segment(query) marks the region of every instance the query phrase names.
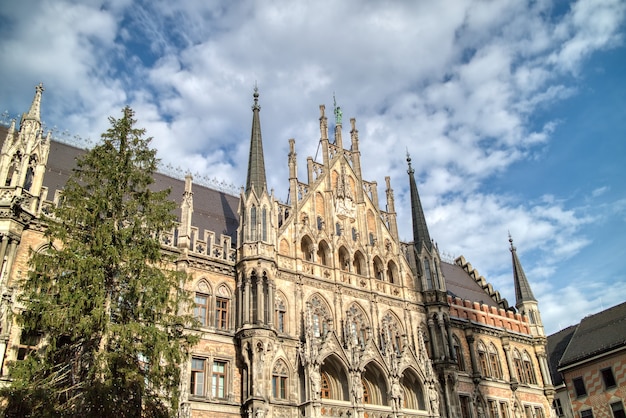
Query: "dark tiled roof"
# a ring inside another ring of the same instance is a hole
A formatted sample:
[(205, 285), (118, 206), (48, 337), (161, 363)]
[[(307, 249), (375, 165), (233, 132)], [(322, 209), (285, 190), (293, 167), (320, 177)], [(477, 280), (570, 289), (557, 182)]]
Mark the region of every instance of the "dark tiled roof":
[(459, 265), (447, 263), (442, 261), (441, 266), (442, 272), (445, 278), (447, 293), (454, 297), (458, 297), (464, 300), (469, 300), (475, 302), (480, 302), (489, 306), (500, 307), (487, 292)]
[(607, 352), (618, 347), (626, 348), (626, 302), (596, 314), (585, 317), (577, 327), (559, 363), (559, 368), (563, 367), (584, 359)]
[(574, 325), (566, 328), (558, 332), (547, 337), (547, 347), (550, 370), (551, 375), (554, 386), (562, 385), (563, 381), (562, 375), (557, 370), (558, 365), (578, 325)]
[[(203, 238), (204, 231), (211, 231), (215, 233), (218, 240), (221, 233), (232, 238), (232, 244), (236, 245), (236, 230), (238, 226), (238, 212), (239, 198), (195, 183), (193, 187), (194, 211), (191, 225), (199, 229), (200, 238)], [(51, 141), (50, 150), (46, 172), (44, 179), (43, 186), (48, 188), (47, 200), (53, 200), (55, 192), (63, 188), (76, 165), (76, 159), (85, 153), (85, 150), (70, 145), (55, 141)], [(157, 172), (154, 178), (153, 190), (162, 190), (170, 188), (170, 198), (179, 204), (175, 211), (176, 217), (180, 219), (180, 206), (184, 190), (184, 181)], [(5, 126), (0, 126), (0, 147), (5, 140), (8, 130)]]

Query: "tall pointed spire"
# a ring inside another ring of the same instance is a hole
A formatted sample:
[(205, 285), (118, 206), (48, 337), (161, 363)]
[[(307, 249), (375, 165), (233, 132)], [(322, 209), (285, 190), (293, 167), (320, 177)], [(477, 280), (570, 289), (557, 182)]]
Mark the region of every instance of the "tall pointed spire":
[(253, 114), (253, 118), (251, 135), (249, 161), (248, 168), (246, 188), (246, 194), (249, 194), (253, 187), (258, 196), (267, 189), (263, 150), (259, 112), (260, 112), (260, 107), (258, 103), (259, 96), (258, 89), (255, 85), (254, 94), (254, 105), (252, 106)]
[(23, 119), (34, 120), (40, 122), (40, 111), (42, 92), (44, 91), (43, 84), (44, 83), (40, 83), (40, 84), (36, 86), (36, 92), (32, 103), (28, 113), (24, 115)]
[(513, 239), (509, 233), (510, 250), (512, 255), (512, 259), (516, 300), (516, 306), (529, 301), (537, 302), (534, 296), (516, 252), (516, 248), (513, 244)]
[(432, 251), (432, 244), (426, 222), (417, 187), (414, 176), (414, 171), (411, 165), (411, 158), (407, 151), (408, 172), (410, 183), (411, 204), (412, 212), (413, 234), (414, 245), (417, 245), (418, 252), (424, 245), (430, 251)]

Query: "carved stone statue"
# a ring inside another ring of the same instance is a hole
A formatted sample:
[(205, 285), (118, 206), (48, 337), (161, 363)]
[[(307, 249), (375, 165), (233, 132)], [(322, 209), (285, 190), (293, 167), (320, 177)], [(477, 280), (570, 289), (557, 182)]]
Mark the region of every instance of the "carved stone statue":
[(363, 398), (364, 391), (363, 390), (363, 384), (360, 377), (358, 373), (354, 373), (352, 377), (352, 393), (356, 404), (357, 403), (361, 403)]
[[(432, 382), (429, 388), (429, 399), (432, 413), (438, 415), (439, 413), (439, 395), (437, 390), (434, 384)], [(484, 418), (484, 416), (482, 417), (479, 416), (479, 418)]]
[(321, 376), (319, 372), (316, 367), (311, 367), (310, 372), (310, 376), (311, 388), (312, 396), (314, 400), (318, 400), (320, 398), (321, 382)]
[(399, 382), (398, 378), (395, 378), (392, 384), (391, 389), (391, 396), (393, 400), (393, 402), (396, 408), (396, 410), (400, 410), (401, 409), (403, 405), (404, 395), (404, 391), (402, 387)]

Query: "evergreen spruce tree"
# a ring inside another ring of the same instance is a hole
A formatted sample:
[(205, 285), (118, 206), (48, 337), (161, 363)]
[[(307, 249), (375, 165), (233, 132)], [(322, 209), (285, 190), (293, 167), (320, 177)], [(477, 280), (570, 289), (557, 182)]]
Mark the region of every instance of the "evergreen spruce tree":
[(22, 302), (25, 310), (17, 317), (25, 335), (41, 335), (41, 346), (24, 360), (13, 364), (11, 368), (12, 385), (4, 390), (6, 416), (163, 417), (176, 415), (180, 392), (180, 367), (195, 339), (182, 332), (193, 320), (186, 308), (189, 299), (181, 288), (188, 275), (176, 270), (173, 260), (164, 255), (159, 242), (160, 233), (172, 229), (174, 203), (168, 199), (169, 191), (154, 191), (150, 188), (157, 165), (156, 151), (149, 148), (150, 138), (144, 138), (145, 130), (136, 128), (133, 111), (126, 106), (121, 119), (109, 118), (111, 126), (102, 136), (102, 142), (78, 160), (77, 166), (63, 192), (63, 201), (48, 220), (46, 236), (50, 243), (46, 251), (33, 252), (31, 260), (31, 272), (23, 284)]

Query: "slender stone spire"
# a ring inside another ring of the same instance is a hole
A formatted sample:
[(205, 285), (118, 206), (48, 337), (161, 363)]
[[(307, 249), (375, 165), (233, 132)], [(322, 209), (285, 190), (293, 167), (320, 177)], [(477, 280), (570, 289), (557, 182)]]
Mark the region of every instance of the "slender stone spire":
[(534, 296), (516, 252), (516, 248), (513, 244), (513, 239), (509, 233), (510, 250), (512, 255), (512, 259), (516, 300), (516, 306), (517, 306), (525, 302), (537, 302)]
[(416, 184), (414, 176), (414, 171), (411, 165), (411, 159), (407, 151), (408, 172), (410, 183), (411, 204), (412, 212), (413, 235), (414, 244), (419, 252), (422, 248), (423, 245), (430, 251), (432, 251), (432, 242), (430, 238), (424, 214)]
[(263, 191), (267, 189), (261, 131), (260, 119), (259, 115), (260, 109), (258, 102), (258, 89), (255, 85), (254, 94), (254, 105), (252, 106), (253, 114), (248, 170), (246, 188), (246, 196), (254, 188), (256, 194), (260, 195)]
[(40, 122), (40, 112), (42, 92), (44, 91), (43, 84), (44, 83), (40, 83), (40, 84), (36, 86), (36, 92), (32, 103), (28, 113), (23, 116), (23, 119), (34, 120)]

